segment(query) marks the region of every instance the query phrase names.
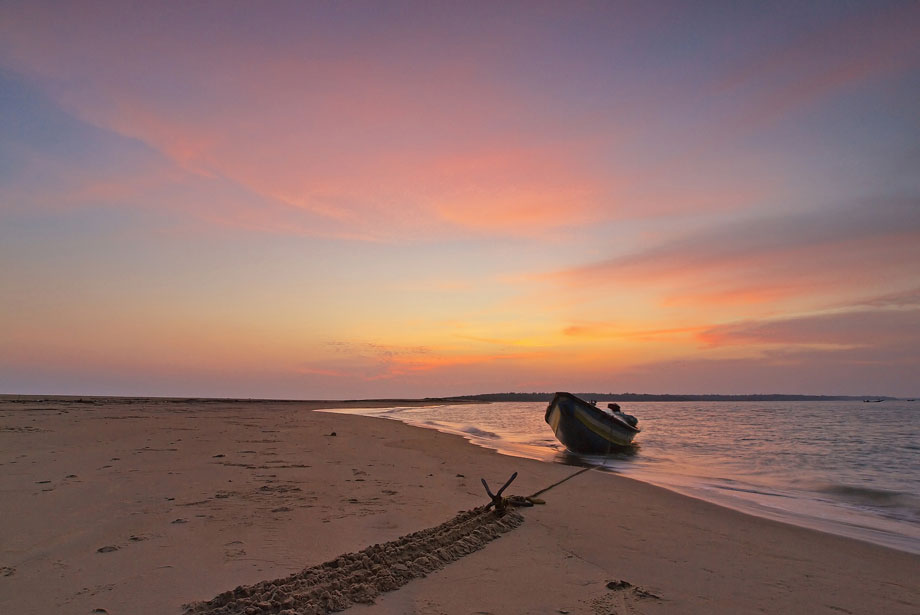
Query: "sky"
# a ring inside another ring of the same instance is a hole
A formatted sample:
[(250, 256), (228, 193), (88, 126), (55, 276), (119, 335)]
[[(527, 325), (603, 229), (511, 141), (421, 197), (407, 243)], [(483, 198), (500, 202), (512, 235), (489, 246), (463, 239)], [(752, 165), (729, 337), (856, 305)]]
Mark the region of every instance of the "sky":
[(920, 6), (919, 2), (341, 2), (0, 2), (0, 393), (341, 399), (439, 396), (512, 391), (920, 395)]

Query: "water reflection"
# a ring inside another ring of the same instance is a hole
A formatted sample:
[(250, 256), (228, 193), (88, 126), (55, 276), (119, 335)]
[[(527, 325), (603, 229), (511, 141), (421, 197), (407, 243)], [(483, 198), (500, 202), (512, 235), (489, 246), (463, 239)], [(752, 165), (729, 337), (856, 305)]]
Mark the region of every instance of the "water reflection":
[(641, 446), (637, 443), (632, 446), (620, 448), (607, 455), (586, 455), (574, 453), (564, 448), (558, 450), (552, 461), (566, 465), (581, 467), (599, 467), (607, 469), (616, 469), (615, 467), (611, 467), (611, 463), (634, 460), (639, 456)]

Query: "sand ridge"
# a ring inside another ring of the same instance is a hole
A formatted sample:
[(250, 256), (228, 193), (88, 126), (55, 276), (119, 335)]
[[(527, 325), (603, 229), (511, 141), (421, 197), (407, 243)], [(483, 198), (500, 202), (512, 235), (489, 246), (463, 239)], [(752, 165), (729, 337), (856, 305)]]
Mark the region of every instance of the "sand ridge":
[(503, 534), (521, 525), (524, 517), (512, 507), (502, 514), (480, 507), (462, 512), (443, 524), (404, 536), (383, 544), (376, 544), (357, 553), (344, 554), (335, 559), (283, 578), (240, 587), (221, 594), (209, 601), (185, 605), (185, 615), (255, 615), (261, 613), (276, 613), (280, 615), (320, 615), (346, 609), (356, 603), (373, 603), (375, 597), (381, 593), (396, 590), (415, 578), (421, 577), (482, 548)]

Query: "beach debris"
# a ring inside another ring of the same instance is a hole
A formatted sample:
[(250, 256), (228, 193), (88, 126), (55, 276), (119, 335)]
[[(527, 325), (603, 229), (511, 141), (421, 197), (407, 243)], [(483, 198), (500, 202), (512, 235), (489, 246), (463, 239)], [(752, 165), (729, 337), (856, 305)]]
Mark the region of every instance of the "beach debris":
[(0, 566), (0, 576), (4, 576), (6, 577), (14, 575), (16, 571), (15, 567), (7, 566)]
[(110, 546), (106, 546), (98, 548), (97, 551), (99, 553), (105, 553), (117, 551), (119, 549), (118, 547), (113, 545), (108, 545)]
[(320, 615), (343, 610), (356, 603), (372, 604), (379, 594), (398, 589), (413, 579), (422, 577), (484, 547), (490, 542), (523, 523), (523, 515), (510, 507), (503, 516), (495, 515), (485, 506), (459, 513), (443, 524), (404, 536), (383, 544), (376, 544), (356, 553), (344, 554), (334, 559), (283, 578), (240, 587), (223, 593), (208, 601), (184, 605), (185, 615), (246, 615), (258, 613), (276, 613), (280, 615)]

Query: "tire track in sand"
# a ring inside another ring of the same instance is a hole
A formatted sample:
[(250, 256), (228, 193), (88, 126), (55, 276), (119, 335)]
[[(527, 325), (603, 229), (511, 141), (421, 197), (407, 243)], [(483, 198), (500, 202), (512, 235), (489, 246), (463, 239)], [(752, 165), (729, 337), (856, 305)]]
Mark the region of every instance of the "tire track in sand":
[(320, 615), (343, 610), (356, 603), (372, 603), (379, 594), (400, 588), (414, 578), (422, 577), (482, 548), (503, 534), (521, 525), (524, 517), (512, 507), (501, 516), (483, 507), (460, 513), (441, 525), (416, 532), (383, 544), (376, 544), (359, 552), (342, 555), (335, 559), (280, 579), (240, 587), (223, 593), (208, 601), (184, 605), (185, 615)]

